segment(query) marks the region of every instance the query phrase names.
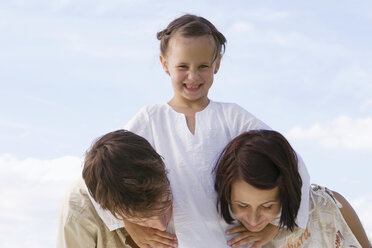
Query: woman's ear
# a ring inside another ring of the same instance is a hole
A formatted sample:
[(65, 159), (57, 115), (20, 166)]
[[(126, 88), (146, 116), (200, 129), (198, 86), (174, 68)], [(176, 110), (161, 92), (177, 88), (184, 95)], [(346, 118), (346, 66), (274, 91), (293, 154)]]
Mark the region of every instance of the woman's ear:
[(218, 71), (220, 67), (220, 63), (222, 58), (222, 55), (219, 55), (216, 59), (215, 64), (216, 62), (215, 66), (214, 73), (215, 75)]
[(169, 75), (170, 74), (169, 71), (166, 59), (163, 55), (160, 55), (159, 58), (162, 65), (163, 69), (165, 72), (166, 73)]

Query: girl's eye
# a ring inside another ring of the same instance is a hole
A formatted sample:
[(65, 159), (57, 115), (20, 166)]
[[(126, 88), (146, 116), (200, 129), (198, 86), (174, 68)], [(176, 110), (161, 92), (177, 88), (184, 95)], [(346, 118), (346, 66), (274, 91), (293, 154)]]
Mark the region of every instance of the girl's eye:
[(179, 65), (178, 68), (182, 69), (186, 69), (188, 67), (185, 65)]
[(210, 66), (206, 65), (202, 65), (199, 67), (203, 69), (204, 68), (208, 68)]

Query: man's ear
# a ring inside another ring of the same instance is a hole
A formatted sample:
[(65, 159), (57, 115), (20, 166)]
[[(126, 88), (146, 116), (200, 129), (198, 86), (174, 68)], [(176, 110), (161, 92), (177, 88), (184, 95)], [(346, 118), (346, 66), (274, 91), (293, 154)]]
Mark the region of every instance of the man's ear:
[(163, 55), (160, 55), (159, 58), (162, 65), (163, 69), (165, 72), (166, 73), (169, 75), (170, 74), (169, 71), (166, 59)]
[(222, 57), (222, 55), (219, 55), (216, 59), (215, 64), (216, 62), (215, 66), (214, 73), (215, 75), (218, 71), (219, 70)]

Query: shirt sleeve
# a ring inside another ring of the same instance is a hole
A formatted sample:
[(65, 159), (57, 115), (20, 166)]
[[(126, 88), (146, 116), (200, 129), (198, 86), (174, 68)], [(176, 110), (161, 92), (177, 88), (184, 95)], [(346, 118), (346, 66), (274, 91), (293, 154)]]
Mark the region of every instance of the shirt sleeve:
[(57, 237), (57, 248), (74, 248), (93, 247), (97, 247), (98, 229), (96, 221), (86, 202), (90, 202), (89, 198), (82, 191), (82, 179), (80, 180), (70, 189), (66, 195), (61, 208), (59, 218), (59, 223)]
[(77, 219), (71, 217), (65, 222), (61, 221), (61, 222), (58, 234), (57, 248), (76, 248), (93, 247), (97, 247), (96, 238), (96, 234), (87, 228), (87, 226), (82, 223)]
[(146, 107), (144, 107), (138, 112), (124, 125), (124, 129), (125, 129), (134, 133), (148, 140), (151, 145), (155, 144), (154, 143), (152, 136), (152, 131), (150, 123), (150, 118)]
[(301, 201), (300, 206), (297, 217), (297, 223), (300, 228), (305, 229), (307, 225), (309, 216), (309, 212), (310, 190), (310, 176), (306, 166), (300, 155), (297, 152), (296, 154), (298, 161), (298, 169), (302, 180), (301, 197)]
[(272, 130), (269, 126), (242, 107), (236, 104), (232, 104), (226, 108), (225, 111), (225, 117), (228, 121), (229, 128), (233, 138), (245, 132), (252, 130), (258, 130), (262, 129), (267, 130)]

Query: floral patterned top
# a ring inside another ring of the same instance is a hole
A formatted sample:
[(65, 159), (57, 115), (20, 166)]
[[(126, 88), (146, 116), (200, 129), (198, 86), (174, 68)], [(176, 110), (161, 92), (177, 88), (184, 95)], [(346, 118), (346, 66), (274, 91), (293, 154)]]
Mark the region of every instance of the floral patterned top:
[(309, 220), (306, 229), (297, 228), (292, 232), (284, 228), (280, 230), (277, 236), (268, 244), (263, 247), (268, 248), (276, 247), (281, 248), (318, 248), (323, 247), (332, 248), (361, 247), (361, 246), (347, 224), (340, 211), (341, 205), (334, 197), (331, 191), (324, 187), (313, 184), (310, 193), (310, 205)]

